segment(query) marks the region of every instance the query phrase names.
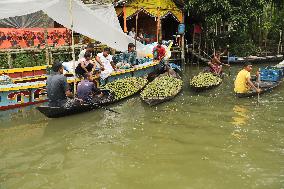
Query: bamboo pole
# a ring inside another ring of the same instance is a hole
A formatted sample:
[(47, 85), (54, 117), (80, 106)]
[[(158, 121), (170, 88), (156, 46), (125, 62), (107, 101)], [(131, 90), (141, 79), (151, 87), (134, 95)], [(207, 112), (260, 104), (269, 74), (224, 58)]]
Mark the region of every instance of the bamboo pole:
[(157, 39), (157, 43), (159, 41), (160, 35), (159, 37), (160, 23), (160, 7), (158, 7), (157, 10), (157, 16), (158, 14), (157, 21), (157, 34), (156, 32)]
[(123, 18), (124, 32), (127, 33), (128, 32), (127, 29), (127, 21), (126, 16), (127, 18), (126, 11), (126, 6), (124, 2), (123, 9)]
[(71, 32), (72, 47), (71, 45), (72, 52), (72, 56), (73, 66), (74, 84), (74, 97), (76, 93), (76, 79), (75, 68), (76, 70), (75, 65), (75, 54), (74, 39), (74, 35), (73, 24), (74, 20), (73, 15), (73, 0), (69, 0), (69, 8), (70, 20), (71, 28), (70, 26)]
[(280, 49), (282, 41), (282, 30), (280, 30), (280, 35), (278, 47), (278, 56), (280, 53)]
[(135, 36), (135, 49), (137, 44), (138, 28), (138, 17), (139, 13), (136, 14), (135, 28), (136, 35)]
[(7, 57), (8, 65), (10, 69), (13, 68), (11, 56), (11, 54), (9, 50), (7, 52)]
[(51, 64), (50, 63), (49, 54), (48, 41), (47, 37), (48, 39), (48, 33), (47, 29), (48, 25), (48, 16), (46, 13), (45, 16), (44, 32), (45, 48), (45, 56), (47, 65)]

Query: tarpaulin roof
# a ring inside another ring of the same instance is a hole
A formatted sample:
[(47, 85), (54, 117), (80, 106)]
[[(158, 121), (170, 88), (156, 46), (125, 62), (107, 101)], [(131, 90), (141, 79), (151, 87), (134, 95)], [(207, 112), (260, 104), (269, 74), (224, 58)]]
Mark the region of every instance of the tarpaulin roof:
[[(118, 28), (114, 21), (109, 21), (117, 18), (115, 13), (113, 9), (113, 16), (109, 16), (110, 9), (93, 10), (89, 8), (80, 1), (78, 0), (0, 0), (0, 19), (11, 17), (20, 16), (36, 12), (42, 10), (50, 17), (54, 20), (67, 28), (71, 29), (71, 15), (73, 15), (73, 30), (84, 35), (101, 42), (117, 50), (123, 51), (127, 50), (128, 44), (130, 42), (134, 43), (134, 39), (124, 33), (121, 28)], [(144, 45), (138, 42), (137, 43), (137, 49), (143, 49)], [(71, 1), (73, 5), (72, 10), (69, 10), (69, 1)]]
[[(182, 12), (176, 5), (173, 1), (174, 0), (142, 0), (144, 1), (138, 0), (134, 0), (126, 4), (126, 13), (127, 19), (131, 19), (133, 16), (142, 11), (149, 15), (153, 17), (158, 17), (158, 14), (160, 14), (161, 19), (165, 18), (167, 15), (171, 14), (180, 22), (182, 22), (183, 18), (182, 19), (183, 15)], [(119, 8), (116, 8), (117, 13), (119, 16), (122, 12), (124, 10), (120, 7), (117, 7)]]

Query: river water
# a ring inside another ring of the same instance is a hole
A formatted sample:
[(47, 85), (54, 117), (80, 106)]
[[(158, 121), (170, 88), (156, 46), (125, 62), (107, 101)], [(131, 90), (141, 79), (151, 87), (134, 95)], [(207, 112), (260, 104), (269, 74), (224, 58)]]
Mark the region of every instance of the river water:
[(149, 107), (141, 102), (138, 96), (123, 101), (109, 107), (121, 113), (117, 114), (103, 110), (98, 110), (78, 115), (57, 119), (49, 119), (40, 114), (33, 106), (10, 111), (0, 112), (0, 189), (47, 189), (51, 188), (70, 189), (82, 188), (87, 189), (143, 189), (147, 188), (164, 189), (238, 189), (242, 188), (251, 189), (275, 189), (284, 188), (284, 86), (280, 86), (271, 93), (262, 95), (258, 106), (257, 98), (243, 99), (238, 99), (234, 96), (232, 83), (235, 76), (240, 67), (232, 67), (230, 77), (225, 77), (224, 82), (220, 87), (207, 92), (196, 94), (190, 91), (188, 87), (189, 78), (199, 71), (197, 66), (187, 67), (183, 77), (185, 84), (182, 94), (170, 102), (162, 104), (156, 107)]

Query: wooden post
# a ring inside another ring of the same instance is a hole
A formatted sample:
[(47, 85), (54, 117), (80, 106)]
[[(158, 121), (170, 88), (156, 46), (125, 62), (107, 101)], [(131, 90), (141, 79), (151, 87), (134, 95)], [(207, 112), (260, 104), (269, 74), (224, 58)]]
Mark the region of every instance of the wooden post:
[(127, 18), (126, 11), (126, 6), (124, 2), (123, 9), (123, 17), (124, 31), (125, 33), (129, 32), (127, 30), (127, 20), (126, 16)]
[(70, 21), (71, 37), (72, 47), (71, 45), (72, 50), (72, 54), (73, 68), (74, 81), (74, 85), (73, 92), (75, 98), (76, 92), (76, 79), (75, 68), (76, 70), (75, 65), (75, 54), (74, 39), (74, 33), (73, 26), (74, 22), (73, 15), (73, 0), (69, 0), (69, 7)]
[(277, 52), (279, 56), (280, 52), (280, 49), (282, 41), (282, 30), (280, 30), (280, 35), (278, 47), (278, 52)]
[(192, 26), (194, 27), (193, 32), (192, 47), (192, 58), (191, 63), (193, 63), (194, 54), (195, 44), (195, 24)]
[(157, 16), (158, 14), (157, 21), (157, 34), (156, 32), (157, 39), (157, 43), (159, 41), (160, 35), (159, 37), (160, 23), (160, 7), (157, 8), (158, 13)]
[[(185, 36), (184, 38), (185, 34), (182, 34), (181, 43), (181, 50), (182, 50), (181, 55), (183, 70), (185, 66)], [(184, 12), (182, 12), (182, 22), (184, 25), (184, 19), (185, 21), (184, 16)]]
[(7, 52), (7, 57), (8, 65), (10, 69), (13, 68), (11, 57), (11, 54), (9, 49)]
[(135, 47), (136, 49), (137, 40), (138, 32), (137, 34), (138, 30), (138, 14), (140, 13), (137, 13), (136, 16), (135, 28), (136, 32), (135, 30), (136, 34), (135, 39)]
[(46, 64), (49, 65), (50, 63), (49, 55), (48, 42), (48, 38), (47, 40), (48, 36), (47, 26), (48, 28), (47, 24), (48, 26), (48, 17), (46, 13), (45, 15), (45, 22), (44, 33), (45, 47)]
[(199, 55), (198, 62), (198, 69), (199, 71), (199, 66), (200, 60), (201, 54), (200, 56), (201, 52), (201, 33), (199, 33), (199, 39), (198, 52), (198, 57)]

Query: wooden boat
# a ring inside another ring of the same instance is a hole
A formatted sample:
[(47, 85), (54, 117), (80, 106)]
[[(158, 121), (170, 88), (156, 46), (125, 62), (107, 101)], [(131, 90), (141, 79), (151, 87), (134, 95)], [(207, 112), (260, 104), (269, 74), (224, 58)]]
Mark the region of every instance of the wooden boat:
[[(0, 70), (0, 75), (3, 74), (7, 75), (11, 77), (14, 83), (7, 85), (0, 85), (0, 110), (4, 110), (16, 108), (45, 102), (47, 101), (45, 75), (39, 76), (46, 73), (47, 66), (40, 66), (42, 67), (37, 67), (7, 70)], [(161, 68), (159, 62), (153, 61), (146, 65), (135, 68), (113, 72), (108, 78), (104, 80), (100, 80), (102, 86), (115, 80), (130, 77), (140, 77), (147, 76), (151, 74), (155, 73)], [(74, 82), (74, 77), (67, 75), (67, 79), (68, 83), (72, 85)], [(78, 78), (75, 82), (79, 82)], [(32, 75), (32, 73), (35, 74), (37, 75)], [(30, 80), (25, 80), (25, 78), (28, 79)]]
[(141, 96), (141, 100), (147, 104), (151, 106), (153, 106), (164, 102), (169, 101), (173, 99), (180, 93), (182, 89), (182, 84), (178, 89), (178, 90), (174, 92), (171, 96), (165, 97), (147, 97), (147, 96), (143, 98)]
[(101, 98), (97, 98), (99, 97), (94, 98), (92, 102), (87, 104), (83, 104), (78, 101), (70, 99), (68, 103), (67, 101), (68, 106), (62, 107), (38, 106), (40, 107), (35, 108), (38, 110), (47, 117), (50, 118), (57, 118), (75, 114), (81, 113), (89, 111), (100, 108), (100, 107), (108, 105), (115, 102), (113, 93), (107, 92), (103, 92), (106, 94)]
[(156, 106), (154, 105), (160, 104), (164, 102), (169, 101), (173, 99), (181, 92), (182, 88), (179, 88), (181, 89), (174, 94), (169, 97), (147, 97), (143, 99), (144, 98), (141, 98), (143, 102), (144, 101), (147, 104), (151, 106)]
[(197, 87), (190, 85), (191, 90), (193, 90), (195, 92), (201, 92), (215, 88), (221, 85), (222, 83), (221, 81), (219, 84), (215, 85), (201, 87)]
[[(243, 64), (245, 62), (249, 62), (253, 64), (270, 63), (274, 63), (279, 62), (283, 60), (283, 55), (278, 55), (276, 56), (269, 56), (259, 57), (255, 56), (245, 57), (241, 57), (237, 58), (234, 60), (230, 60), (229, 64)], [(228, 58), (226, 57), (222, 57), (221, 59), (223, 63), (228, 63)]]
[[(261, 94), (272, 91), (275, 88), (281, 84), (281, 82), (276, 82), (262, 81), (259, 86), (261, 90), (260, 94)], [(256, 96), (259, 94), (256, 91), (252, 90), (247, 93), (240, 94), (240, 93), (235, 95), (240, 98), (251, 97)]]
[[(222, 84), (222, 80), (221, 82), (217, 83), (219, 84), (207, 86), (197, 87), (193, 85), (190, 85), (190, 89), (195, 92), (201, 92), (215, 88), (221, 85)], [(216, 76), (216, 75), (214, 76), (221, 78), (219, 79), (223, 79), (223, 77), (224, 75), (221, 74), (220, 76)], [(206, 73), (206, 70), (205, 71)]]

